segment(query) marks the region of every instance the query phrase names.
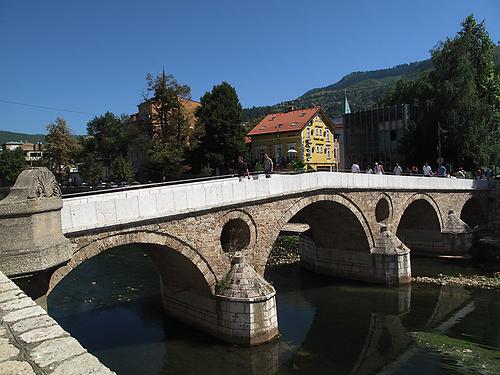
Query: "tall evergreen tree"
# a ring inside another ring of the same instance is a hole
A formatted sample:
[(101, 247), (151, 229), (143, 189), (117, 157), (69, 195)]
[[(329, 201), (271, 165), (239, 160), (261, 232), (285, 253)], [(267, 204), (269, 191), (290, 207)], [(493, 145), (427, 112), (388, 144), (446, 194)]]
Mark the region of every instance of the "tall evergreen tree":
[(196, 114), (197, 120), (197, 127), (204, 128), (204, 135), (202, 136), (200, 145), (197, 151), (200, 160), (199, 163), (201, 167), (218, 168), (222, 171), (226, 171), (231, 168), (237, 159), (238, 155), (245, 152), (244, 140), (245, 132), (241, 119), (242, 109), (236, 91), (231, 85), (223, 81), (220, 85), (214, 86), (211, 92), (206, 92), (201, 99), (201, 107), (199, 107)]

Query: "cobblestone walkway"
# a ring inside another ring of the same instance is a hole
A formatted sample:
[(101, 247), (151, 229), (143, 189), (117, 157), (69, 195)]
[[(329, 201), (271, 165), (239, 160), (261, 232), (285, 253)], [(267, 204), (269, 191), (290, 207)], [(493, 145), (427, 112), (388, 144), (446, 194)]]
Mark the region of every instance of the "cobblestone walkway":
[(7, 375), (107, 375), (115, 374), (102, 364), (65, 331), (39, 306), (4, 275), (0, 272), (0, 375)]

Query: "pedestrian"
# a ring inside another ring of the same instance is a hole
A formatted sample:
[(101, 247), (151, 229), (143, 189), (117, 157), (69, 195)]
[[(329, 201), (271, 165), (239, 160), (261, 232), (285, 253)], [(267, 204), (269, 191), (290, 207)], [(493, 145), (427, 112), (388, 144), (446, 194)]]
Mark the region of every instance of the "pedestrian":
[(395, 175), (401, 175), (402, 171), (402, 169), (397, 162), (396, 164), (393, 171)]
[(373, 172), (372, 168), (368, 165), (366, 170), (366, 174), (373, 174)]
[(374, 173), (378, 175), (382, 175), (384, 173), (384, 169), (382, 163), (380, 162), (376, 162), (375, 165), (374, 169)]
[(433, 175), (432, 170), (432, 169), (426, 161), (422, 169), (423, 173), (424, 176), (429, 177)]
[(466, 177), (465, 173), (462, 167), (461, 166), (456, 174), (456, 177), (460, 179), (462, 179)]
[(242, 181), (246, 175), (250, 180), (249, 172), (246, 164), (243, 158), (244, 157), (240, 155), (238, 158), (238, 163), (237, 168), (239, 180)]
[(359, 165), (356, 160), (352, 165), (351, 168), (351, 172), (354, 173), (360, 173), (360, 169)]
[(438, 177), (447, 177), (447, 171), (443, 163), (441, 163), (438, 169), (437, 173)]
[(273, 170), (273, 162), (271, 158), (269, 157), (267, 153), (265, 153), (264, 156), (263, 164), (264, 166), (264, 172), (266, 176), (266, 178), (270, 178)]

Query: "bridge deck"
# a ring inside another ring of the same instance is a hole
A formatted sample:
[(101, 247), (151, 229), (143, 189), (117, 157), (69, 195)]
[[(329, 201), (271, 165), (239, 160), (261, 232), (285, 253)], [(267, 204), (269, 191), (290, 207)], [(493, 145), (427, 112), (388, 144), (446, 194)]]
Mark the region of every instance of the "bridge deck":
[(467, 191), (488, 189), (488, 180), (452, 179), (448, 178), (358, 174), (346, 173), (318, 172), (314, 173), (287, 175), (275, 174), (270, 179), (260, 175), (258, 179), (240, 181), (236, 178), (195, 182), (169, 186), (160, 186), (127, 191), (110, 192), (97, 195), (63, 198), (62, 221), (63, 232), (67, 234), (82, 231), (152, 219), (190, 212), (296, 194), (323, 189), (356, 190), (375, 190), (388, 191), (392, 190), (421, 191)]

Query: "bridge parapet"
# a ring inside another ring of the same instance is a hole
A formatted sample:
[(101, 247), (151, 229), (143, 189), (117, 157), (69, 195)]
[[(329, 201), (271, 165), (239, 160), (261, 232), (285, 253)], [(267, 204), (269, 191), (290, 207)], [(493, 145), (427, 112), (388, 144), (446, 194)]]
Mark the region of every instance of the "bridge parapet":
[(23, 293), (16, 285), (0, 272), (0, 374), (64, 374), (75, 373), (75, 368), (78, 368), (78, 373), (89, 373), (107, 375), (115, 374), (103, 365), (64, 330), (39, 306), (30, 298)]
[(190, 183), (180, 185), (164, 186), (127, 191), (112, 192), (89, 196), (63, 198), (62, 225), (64, 233), (69, 233), (157, 218), (233, 205), (237, 205), (284, 196), (299, 194), (316, 190), (329, 189), (399, 191), (463, 191), (488, 190), (487, 180), (477, 180), (417, 177), (408, 176), (376, 175), (344, 173), (317, 172), (312, 173), (289, 175), (273, 175), (271, 179), (262, 178), (240, 181), (236, 178)]

